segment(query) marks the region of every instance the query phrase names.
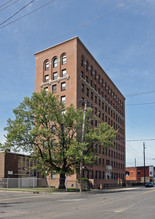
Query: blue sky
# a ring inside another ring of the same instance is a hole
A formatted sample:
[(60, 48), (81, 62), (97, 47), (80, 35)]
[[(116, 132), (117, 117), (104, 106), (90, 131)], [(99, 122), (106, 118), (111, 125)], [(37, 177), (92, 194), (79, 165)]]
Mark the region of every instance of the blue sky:
[[(1, 74), (0, 87), (0, 142), (4, 142), (4, 133), (3, 129), (6, 125), (6, 122), (9, 117), (13, 118), (12, 109), (18, 106), (25, 96), (30, 96), (34, 92), (35, 62), (34, 53), (73, 37), (77, 35), (86, 46), (126, 98), (126, 140), (155, 139), (155, 118), (154, 114), (155, 110), (155, 90), (154, 86), (155, 78), (155, 63), (154, 59), (155, 55), (155, 0), (61, 0), (56, 0), (45, 7), (7, 26), (0, 25), (0, 70)], [(137, 165), (143, 165), (143, 141), (127, 141), (126, 148), (127, 166), (132, 166), (136, 157)], [(0, 0), (0, 24), (32, 0), (19, 1), (9, 6), (14, 0), (10, 1), (6, 6), (1, 6), (9, 0)], [(37, 0), (8, 21), (9, 22), (22, 16), (51, 1), (49, 0)], [(146, 165), (155, 164), (155, 161), (151, 160), (155, 157), (155, 141), (145, 141), (146, 147)], [(141, 103), (153, 103), (142, 105), (129, 105), (132, 104), (139, 104)], [(137, 95), (143, 92), (146, 94)]]

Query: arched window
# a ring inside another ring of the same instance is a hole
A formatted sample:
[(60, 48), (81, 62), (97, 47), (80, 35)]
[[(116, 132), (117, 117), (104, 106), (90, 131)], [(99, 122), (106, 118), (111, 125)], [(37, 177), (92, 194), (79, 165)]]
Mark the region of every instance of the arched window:
[(49, 70), (49, 60), (45, 60), (44, 64), (44, 68), (45, 70)]
[(58, 61), (56, 56), (53, 60), (53, 66), (54, 68), (57, 67)]
[(62, 57), (62, 65), (66, 64), (66, 54), (63, 54)]

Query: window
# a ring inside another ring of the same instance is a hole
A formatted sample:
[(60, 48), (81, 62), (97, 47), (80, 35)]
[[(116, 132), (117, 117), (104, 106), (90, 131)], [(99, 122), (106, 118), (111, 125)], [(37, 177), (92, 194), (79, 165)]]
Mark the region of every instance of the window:
[(102, 108), (104, 111), (104, 103), (102, 101)]
[(53, 66), (54, 68), (57, 67), (57, 63), (58, 61), (56, 57), (53, 59)]
[(45, 82), (48, 82), (49, 80), (49, 75), (45, 75)]
[(133, 171), (131, 171), (131, 175), (133, 175)]
[(95, 114), (97, 114), (97, 108), (95, 106)]
[(84, 62), (84, 58), (85, 57), (81, 56), (81, 66), (83, 66)]
[(105, 122), (107, 122), (107, 116), (105, 116)]
[(104, 176), (105, 174), (103, 170), (102, 175), (102, 179), (104, 179)]
[(100, 85), (100, 75), (98, 75), (98, 82)]
[(91, 100), (93, 100), (93, 92), (91, 92)]
[(85, 103), (84, 105), (85, 101), (83, 97), (82, 98), (82, 107), (84, 107)]
[(99, 110), (99, 114), (98, 115), (100, 119), (101, 117), (101, 112)]
[(86, 81), (88, 84), (88, 76), (86, 74)]
[(102, 113), (102, 119), (104, 122), (104, 113)]
[(99, 144), (99, 154), (101, 154), (101, 146)]
[(88, 60), (86, 63), (86, 71), (88, 71), (88, 65), (89, 67), (88, 62)]
[(94, 178), (94, 174), (92, 173), (94, 173), (92, 169), (91, 172), (90, 178), (93, 179)]
[(89, 170), (87, 170), (87, 177), (89, 180)]
[(100, 107), (101, 103), (100, 99), (98, 99), (98, 100), (98, 104)]
[(62, 58), (62, 65), (66, 64), (66, 55), (63, 55)]
[(92, 79), (90, 82), (91, 88), (93, 86)]
[(101, 171), (99, 171), (99, 179), (101, 179)]
[(81, 73), (81, 77), (84, 78), (84, 75), (82, 70)]
[(66, 75), (66, 69), (63, 69), (62, 72), (62, 77), (65, 77)]
[(81, 90), (84, 94), (84, 84), (81, 84)]
[(53, 75), (53, 80), (56, 80), (57, 78), (57, 72), (54, 72)]
[(95, 120), (95, 127), (97, 127), (97, 120)]
[(92, 77), (93, 70), (92, 66), (91, 65), (90, 74)]
[(87, 87), (86, 92), (86, 96), (90, 97), (89, 96), (89, 89)]
[(64, 105), (66, 102), (66, 97), (65, 96), (61, 96), (61, 101)]
[(57, 85), (53, 85), (52, 88), (52, 92), (55, 93), (56, 93), (57, 89)]
[(138, 176), (140, 176), (140, 170), (138, 170)]
[(95, 171), (95, 179), (99, 178), (97, 176), (97, 171)]
[(45, 70), (49, 70), (49, 61), (47, 59), (45, 62), (45, 67), (44, 65)]
[(48, 92), (48, 87), (45, 87), (45, 91), (47, 95)]
[(96, 72), (95, 70), (94, 78), (96, 81)]
[(97, 96), (95, 96), (95, 102), (97, 105)]
[(61, 83), (61, 91), (67, 90), (66, 89), (66, 82), (62, 82), (64, 83)]

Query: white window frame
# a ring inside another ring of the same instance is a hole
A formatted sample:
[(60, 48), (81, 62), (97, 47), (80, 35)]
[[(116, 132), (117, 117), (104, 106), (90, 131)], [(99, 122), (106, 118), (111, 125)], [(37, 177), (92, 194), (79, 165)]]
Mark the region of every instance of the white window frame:
[(66, 70), (67, 69), (63, 69), (62, 72), (62, 77), (65, 77), (67, 75)]

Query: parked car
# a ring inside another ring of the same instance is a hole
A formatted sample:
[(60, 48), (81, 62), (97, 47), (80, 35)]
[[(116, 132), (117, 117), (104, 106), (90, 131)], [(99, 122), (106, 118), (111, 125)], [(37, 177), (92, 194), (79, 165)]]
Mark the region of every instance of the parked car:
[(153, 187), (153, 183), (151, 182), (147, 182), (145, 185), (145, 187)]

